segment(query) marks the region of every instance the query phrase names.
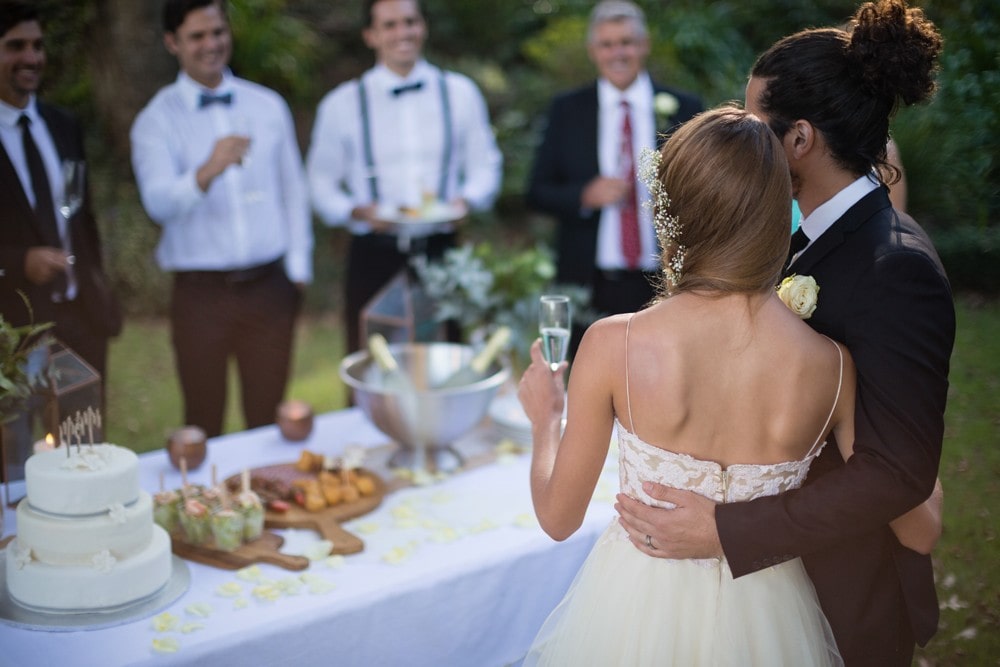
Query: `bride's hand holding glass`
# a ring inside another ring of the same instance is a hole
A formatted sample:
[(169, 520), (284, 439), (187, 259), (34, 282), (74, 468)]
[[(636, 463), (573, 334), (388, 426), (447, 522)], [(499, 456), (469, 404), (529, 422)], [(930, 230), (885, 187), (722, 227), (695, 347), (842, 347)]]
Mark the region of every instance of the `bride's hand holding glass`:
[(559, 372), (553, 372), (550, 364), (543, 354), (541, 341), (536, 339), (531, 347), (531, 363), (523, 374), (518, 387), (518, 398), (527, 417), (534, 425), (561, 422), (564, 410), (565, 398), (565, 386), (563, 372), (567, 367), (565, 360), (556, 366)]

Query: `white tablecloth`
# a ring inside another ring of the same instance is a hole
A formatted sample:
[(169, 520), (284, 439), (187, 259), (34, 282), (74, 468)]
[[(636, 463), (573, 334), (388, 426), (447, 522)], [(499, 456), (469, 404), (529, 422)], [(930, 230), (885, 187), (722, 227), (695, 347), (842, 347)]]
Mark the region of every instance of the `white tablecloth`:
[[(582, 528), (562, 544), (551, 541), (538, 527), (532, 511), (528, 481), (529, 455), (503, 456), (495, 463), (460, 472), (434, 485), (401, 489), (387, 496), (377, 510), (344, 525), (367, 543), (363, 553), (315, 560), (305, 572), (292, 572), (266, 564), (239, 573), (189, 562), (191, 588), (177, 601), (155, 615), (105, 629), (65, 632), (28, 630), (0, 621), (0, 665), (213, 665), (331, 665), (484, 666), (517, 663), (546, 616), (562, 596), (594, 542), (614, 515), (612, 504), (617, 485), (616, 463), (610, 458)], [(213, 462), (222, 478), (245, 468), (296, 460), (302, 447), (336, 456), (349, 443), (375, 448), (388, 442), (357, 409), (317, 416), (315, 431), (306, 442), (293, 445), (282, 440), (274, 426), (212, 439), (207, 461), (189, 476), (193, 482), (209, 482)], [(181, 485), (163, 450), (141, 455), (141, 485), (150, 492), (158, 490), (162, 473), (168, 489)], [(463, 439), (461, 450), (492, 447), (496, 440), (487, 424)], [(279, 531), (286, 536), (288, 551), (305, 550), (318, 540), (311, 531)], [(6, 510), (5, 535), (16, 531), (13, 512)]]

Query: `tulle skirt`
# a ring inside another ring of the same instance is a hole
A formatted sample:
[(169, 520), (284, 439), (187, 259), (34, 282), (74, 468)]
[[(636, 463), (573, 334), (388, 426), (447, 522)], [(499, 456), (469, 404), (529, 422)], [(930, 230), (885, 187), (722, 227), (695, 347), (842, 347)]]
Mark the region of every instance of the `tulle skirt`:
[(674, 561), (648, 557), (629, 543), (623, 529), (615, 520), (596, 544), (565, 596), (543, 625), (523, 665), (583, 666), (588, 665), (610, 666), (671, 665), (686, 666), (779, 666), (842, 665), (833, 636), (800, 559), (795, 559), (734, 580), (726, 561)]

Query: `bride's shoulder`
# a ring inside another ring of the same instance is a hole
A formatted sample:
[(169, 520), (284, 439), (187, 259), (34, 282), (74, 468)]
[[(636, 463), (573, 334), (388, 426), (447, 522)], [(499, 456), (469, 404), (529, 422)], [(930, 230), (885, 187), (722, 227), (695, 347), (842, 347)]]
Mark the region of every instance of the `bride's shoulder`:
[(616, 339), (624, 340), (629, 323), (632, 314), (620, 314), (609, 316), (596, 320), (587, 327), (581, 340), (580, 349), (596, 344), (605, 349), (609, 343)]

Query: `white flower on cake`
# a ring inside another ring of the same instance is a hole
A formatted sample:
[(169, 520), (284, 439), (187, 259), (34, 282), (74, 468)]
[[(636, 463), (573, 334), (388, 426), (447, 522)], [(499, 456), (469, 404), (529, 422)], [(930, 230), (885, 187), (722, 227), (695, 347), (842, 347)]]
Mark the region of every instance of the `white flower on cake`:
[(19, 541), (15, 542), (14, 555), (14, 563), (18, 570), (22, 569), (31, 563), (32, 559), (31, 549), (26, 546), (22, 546)]
[(69, 447), (70, 453), (60, 466), (61, 468), (69, 470), (98, 471), (103, 470), (107, 467), (110, 450), (101, 444), (97, 446), (87, 446), (77, 447), (75, 451), (73, 447)]
[(126, 509), (122, 503), (115, 503), (108, 507), (108, 515), (112, 522), (120, 525), (126, 523), (127, 519)]
[(92, 562), (93, 567), (99, 572), (106, 574), (112, 571), (118, 560), (111, 554), (109, 550), (105, 549), (94, 555)]

